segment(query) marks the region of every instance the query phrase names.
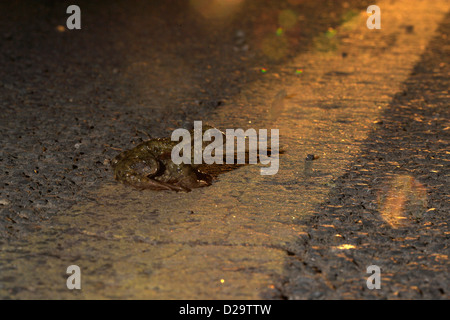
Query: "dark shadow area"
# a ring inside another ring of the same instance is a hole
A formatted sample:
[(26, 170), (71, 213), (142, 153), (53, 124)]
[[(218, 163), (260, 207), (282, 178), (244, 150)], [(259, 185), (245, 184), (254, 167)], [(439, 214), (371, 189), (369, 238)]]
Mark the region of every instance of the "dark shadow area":
[[(328, 199), (317, 208), (317, 214), (301, 224), (306, 226), (309, 233), (295, 244), (295, 249), (287, 259), (285, 283), (281, 284), (279, 298), (284, 299), (364, 299), (377, 298), (400, 299), (448, 299), (450, 295), (450, 282), (448, 277), (450, 266), (448, 258), (450, 235), (448, 216), (450, 211), (449, 190), (450, 165), (449, 92), (450, 54), (449, 49), (450, 15), (447, 15), (437, 33), (406, 82), (404, 91), (396, 95), (391, 104), (383, 113), (374, 130), (363, 144), (362, 151), (344, 175), (339, 178)], [(381, 290), (369, 290), (365, 282), (371, 274), (365, 270), (370, 264), (381, 267)]]

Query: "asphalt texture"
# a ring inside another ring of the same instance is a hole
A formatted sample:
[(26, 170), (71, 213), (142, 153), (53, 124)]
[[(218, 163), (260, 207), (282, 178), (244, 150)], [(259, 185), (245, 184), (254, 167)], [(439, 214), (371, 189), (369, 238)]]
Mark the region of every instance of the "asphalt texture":
[[(352, 92), (351, 78), (361, 71), (345, 67), (365, 54), (364, 45), (372, 56), (398, 48), (392, 55), (403, 55), (397, 38), (414, 37), (418, 28), (408, 24), (399, 27), (403, 35), (389, 34), (377, 50), (370, 47), (371, 40), (355, 37), (354, 50), (340, 51), (335, 35), (340, 25), (353, 20), (372, 3), (360, 1), (243, 1), (239, 9), (221, 7), (218, 11), (202, 2), (78, 1), (82, 11), (82, 31), (65, 29), (67, 1), (25, 1), (0, 4), (0, 12), (7, 13), (0, 21), (0, 185), (0, 297), (17, 299), (40, 298), (163, 298), (372, 299), (448, 299), (450, 294), (449, 267), (449, 93), (449, 15), (444, 18), (412, 70), (393, 97), (385, 96), (375, 103), (324, 93), (329, 82)], [(266, 126), (267, 105), (275, 118), (284, 108), (276, 98), (280, 92), (289, 108), (283, 121), (287, 134), (285, 164), (287, 175), (264, 182), (250, 169), (227, 168), (210, 187), (188, 193), (140, 192), (114, 182), (109, 160), (121, 152), (151, 137), (167, 137), (174, 128), (190, 128), (196, 119), (227, 128), (245, 125)], [(65, 287), (66, 267), (74, 262), (84, 266), (84, 292), (71, 292)], [(382, 85), (368, 77), (357, 80), (368, 85), (358, 89), (363, 97), (370, 90), (382, 94), (394, 86), (395, 73)], [(381, 267), (381, 290), (369, 290), (366, 285), (368, 265)], [(307, 94), (279, 91), (290, 84), (312, 89)], [(316, 65), (295, 58), (308, 53), (311, 61), (318, 55), (324, 61)], [(317, 78), (329, 60), (331, 71)], [(383, 105), (379, 114), (372, 110), (375, 105)], [(297, 24), (292, 22), (292, 12), (296, 13)], [(307, 97), (298, 101), (295, 94)]]
[[(448, 35), (450, 30), (448, 14), (406, 82), (404, 90), (398, 93), (376, 123), (377, 127), (363, 143), (362, 152), (337, 181), (328, 198), (317, 209), (318, 214), (305, 223), (309, 228), (308, 234), (297, 243), (297, 248), (291, 252), (286, 267), (288, 271), (286, 281), (280, 289), (280, 298), (295, 299), (353, 299), (376, 298), (399, 299), (448, 299), (450, 290), (448, 253), (450, 234), (447, 215), (450, 211), (449, 192), (449, 121), (450, 115), (448, 90), (449, 86), (450, 58)], [(384, 275), (380, 290), (368, 290), (361, 278), (368, 277), (373, 273), (366, 272), (366, 268), (372, 265), (378, 265)], [(337, 250), (342, 245), (352, 246), (359, 250)], [(383, 219), (382, 215), (388, 215), (388, 220)]]

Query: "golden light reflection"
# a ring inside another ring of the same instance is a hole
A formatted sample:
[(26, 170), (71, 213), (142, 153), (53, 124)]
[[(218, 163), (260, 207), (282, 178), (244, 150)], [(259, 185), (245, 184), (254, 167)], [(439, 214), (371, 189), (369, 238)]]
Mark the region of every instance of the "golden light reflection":
[(420, 218), (426, 210), (427, 202), (426, 188), (412, 176), (408, 175), (397, 175), (392, 180), (389, 186), (388, 192), (384, 194), (380, 194), (378, 200), (380, 205), (382, 218), (393, 228), (397, 228), (407, 223), (409, 217)]
[(345, 250), (354, 249), (356, 248), (356, 246), (349, 244), (344, 244), (340, 245), (334, 248), (341, 250)]
[(443, 254), (439, 254), (435, 253), (430, 255), (430, 256), (434, 257), (435, 261), (438, 262), (446, 262), (448, 259), (448, 255)]
[(228, 17), (236, 12), (243, 0), (190, 0), (191, 7), (193, 8), (201, 15), (205, 18), (213, 20), (216, 19), (220, 19)]

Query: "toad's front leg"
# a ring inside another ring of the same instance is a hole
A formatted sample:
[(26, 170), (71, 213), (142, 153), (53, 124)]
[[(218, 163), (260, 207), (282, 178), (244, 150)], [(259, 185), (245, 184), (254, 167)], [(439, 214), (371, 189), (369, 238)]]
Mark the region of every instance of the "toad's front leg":
[(139, 189), (165, 190), (182, 191), (190, 191), (185, 188), (162, 181), (158, 181), (152, 178), (160, 169), (160, 163), (154, 158), (149, 157), (145, 159), (137, 158), (123, 159), (114, 166), (115, 179), (119, 181)]

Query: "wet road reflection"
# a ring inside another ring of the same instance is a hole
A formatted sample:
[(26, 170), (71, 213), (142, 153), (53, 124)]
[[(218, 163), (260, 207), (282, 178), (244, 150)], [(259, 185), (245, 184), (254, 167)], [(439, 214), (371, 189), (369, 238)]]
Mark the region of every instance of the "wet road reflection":
[(381, 216), (388, 224), (395, 228), (406, 225), (409, 219), (420, 218), (426, 210), (427, 206), (427, 199), (426, 188), (412, 176), (408, 175), (400, 175), (393, 177), (386, 193), (379, 196), (379, 203)]

